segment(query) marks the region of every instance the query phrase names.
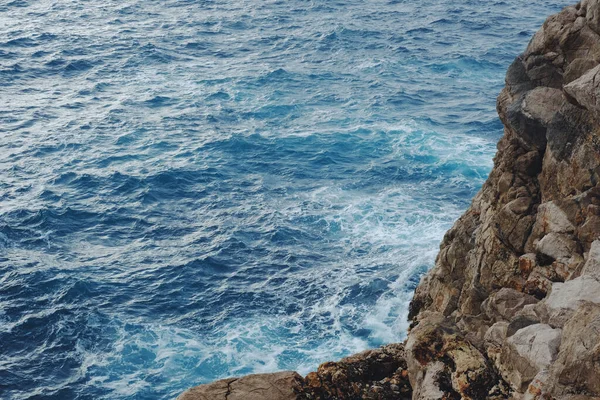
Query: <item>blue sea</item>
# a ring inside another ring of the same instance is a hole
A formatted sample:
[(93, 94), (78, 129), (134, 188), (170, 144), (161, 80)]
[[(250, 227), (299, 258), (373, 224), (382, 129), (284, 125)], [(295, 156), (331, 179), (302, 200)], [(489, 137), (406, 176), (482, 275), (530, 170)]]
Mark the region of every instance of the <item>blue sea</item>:
[(408, 303), (420, 276), (433, 265), (440, 240), (486, 179), (502, 128), (495, 111), (495, 98), (503, 86), (506, 69), (547, 16), (570, 3), (566, 1), (382, 0), (362, 1), (288, 0), (10, 0), (0, 1), (0, 399), (171, 399), (190, 386), (233, 375), (292, 369), (305, 374), (325, 361), (405, 338)]

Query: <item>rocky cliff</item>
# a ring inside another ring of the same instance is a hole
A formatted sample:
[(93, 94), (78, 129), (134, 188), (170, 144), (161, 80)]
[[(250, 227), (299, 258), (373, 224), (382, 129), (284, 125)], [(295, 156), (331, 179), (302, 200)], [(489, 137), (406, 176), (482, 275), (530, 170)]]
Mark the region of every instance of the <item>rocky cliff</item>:
[(195, 388), (181, 395), (180, 400), (205, 399), (505, 399), (600, 399), (600, 171), (600, 0), (585, 0), (549, 18), (507, 72), (505, 87), (498, 97), (497, 110), (505, 128), (490, 176), (465, 213), (445, 235), (435, 265), (418, 286), (410, 308), (411, 328), (406, 342), (369, 351), (336, 362), (326, 363), (304, 378), (292, 372), (251, 376), (225, 380)]

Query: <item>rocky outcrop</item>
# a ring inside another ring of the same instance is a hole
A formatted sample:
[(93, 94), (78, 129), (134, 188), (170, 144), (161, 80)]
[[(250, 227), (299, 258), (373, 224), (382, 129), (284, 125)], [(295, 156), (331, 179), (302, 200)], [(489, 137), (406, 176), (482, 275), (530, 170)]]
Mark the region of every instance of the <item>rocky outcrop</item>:
[(300, 399), (371, 399), (392, 398), (400, 400), (405, 399), (411, 399), (412, 391), (408, 377), (407, 364), (405, 360), (405, 350), (403, 344), (391, 344), (375, 350), (369, 350), (343, 359), (338, 362), (328, 362), (319, 366), (318, 370), (307, 375), (298, 397)]
[[(445, 235), (434, 268), (421, 280), (410, 307), (411, 328), (405, 345), (392, 345), (321, 366), (305, 378), (294, 377), (279, 382), (300, 399), (463, 399), (599, 399), (600, 392), (600, 0), (585, 0), (548, 19), (508, 70), (505, 87), (498, 97), (497, 110), (505, 128), (490, 176), (465, 213)], [(227, 380), (212, 384), (214, 388), (228, 388)], [(288, 399), (274, 394), (263, 399)], [(190, 397), (186, 394), (185, 400), (220, 397)], [(205, 387), (196, 393), (208, 393)]]
[[(456, 329), (485, 357), (489, 376), (496, 376), (495, 386), (490, 383), (481, 387), (508, 387), (506, 397), (547, 399), (576, 395), (582, 398), (600, 397), (597, 386), (600, 357), (600, 332), (587, 330), (586, 343), (575, 325), (583, 329), (582, 319), (590, 319), (586, 326), (593, 324), (600, 301), (599, 263), (600, 247), (600, 189), (598, 185), (600, 169), (600, 29), (600, 1), (584, 1), (548, 19), (534, 37), (524, 53), (508, 69), (505, 88), (498, 97), (497, 109), (505, 128), (491, 174), (469, 209), (444, 237), (435, 266), (417, 288), (411, 307), (411, 317), (415, 326), (409, 334), (410, 343), (421, 325), (435, 326), (429, 329)], [(415, 369), (425, 374), (430, 368), (437, 368), (436, 361), (415, 364), (408, 353), (409, 371)], [(453, 383), (453, 388), (464, 398), (481, 399), (498, 397), (494, 391), (476, 396), (460, 393), (460, 386)], [(471, 370), (474, 375), (482, 374), (480, 366)]]
[(302, 377), (295, 372), (289, 371), (275, 373), (250, 375), (240, 378), (231, 378), (218, 381), (210, 384), (198, 386), (187, 391), (178, 397), (178, 400), (262, 400), (266, 399), (275, 400), (295, 400), (303, 382)]
[(239, 399), (284, 400), (339, 399), (343, 400), (360, 399), (386, 399), (409, 400), (412, 395), (405, 358), (404, 344), (391, 344), (378, 349), (366, 351), (343, 359), (337, 362), (328, 362), (319, 366), (318, 370), (307, 375), (304, 379), (294, 372), (285, 372), (269, 374), (251, 375), (238, 379), (233, 378), (221, 380), (207, 385), (201, 385), (184, 392), (177, 400), (230, 400)]

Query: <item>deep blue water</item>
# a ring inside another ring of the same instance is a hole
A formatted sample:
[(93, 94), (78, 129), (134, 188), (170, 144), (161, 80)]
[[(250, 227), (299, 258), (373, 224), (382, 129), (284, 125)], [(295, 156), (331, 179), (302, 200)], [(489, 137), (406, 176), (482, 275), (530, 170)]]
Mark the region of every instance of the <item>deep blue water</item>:
[(408, 302), (420, 274), (432, 265), (443, 234), (466, 207), (487, 176), (502, 128), (495, 111), (495, 97), (502, 88), (505, 70), (547, 16), (570, 2), (512, 0), (483, 2), (471, 0), (273, 1), (14, 0), (0, 2), (0, 399), (169, 399), (189, 386), (236, 374), (292, 369), (307, 373), (321, 362), (404, 338)]

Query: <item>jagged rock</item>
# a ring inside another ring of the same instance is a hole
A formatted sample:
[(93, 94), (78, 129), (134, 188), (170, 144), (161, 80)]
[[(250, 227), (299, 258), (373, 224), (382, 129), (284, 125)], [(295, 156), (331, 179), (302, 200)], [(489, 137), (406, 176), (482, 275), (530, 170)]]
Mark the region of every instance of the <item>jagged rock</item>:
[(544, 369), (537, 374), (529, 385), (523, 397), (523, 400), (541, 400), (545, 394), (548, 398), (548, 394), (544, 392), (548, 385), (550, 375), (547, 369)]
[(507, 332), (509, 323), (505, 321), (500, 321), (491, 326), (488, 330), (485, 335), (484, 341), (484, 345), (488, 358), (495, 364), (499, 362), (499, 358), (502, 352), (502, 348), (504, 347), (507, 336)]
[(412, 391), (408, 378), (407, 364), (404, 357), (404, 346), (400, 344), (392, 344), (378, 349), (366, 351), (343, 359), (338, 362), (328, 362), (320, 365), (317, 371), (311, 373), (305, 378), (299, 398), (304, 399), (405, 399), (411, 399)]
[(561, 340), (561, 330), (552, 328), (551, 326), (543, 324), (534, 324), (518, 330), (515, 334), (507, 339), (503, 348), (499, 361), (497, 365), (500, 372), (507, 382), (511, 384), (516, 391), (521, 392), (525, 391), (528, 385), (539, 372), (549, 366), (557, 357)]
[[(435, 267), (416, 289), (416, 305), (411, 315), (416, 326), (430, 323), (432, 312), (440, 312), (453, 319), (461, 335), (501, 368), (503, 378), (513, 387), (513, 398), (534, 395), (526, 391), (530, 382), (539, 374), (531, 390), (552, 396), (551, 380), (546, 381), (544, 369), (552, 367), (561, 340), (568, 342), (571, 331), (561, 334), (560, 330), (586, 301), (599, 301), (600, 288), (596, 279), (600, 274), (600, 246), (594, 241), (600, 238), (600, 105), (596, 102), (600, 79), (595, 80), (600, 61), (600, 1), (594, 0), (569, 7), (548, 19), (534, 37), (525, 52), (514, 61), (507, 72), (505, 89), (498, 96), (497, 109), (505, 128), (489, 178), (475, 198), (470, 208), (443, 240)], [(473, 328), (490, 326), (480, 341)], [(570, 386), (571, 394), (578, 393), (578, 389)]]
[(498, 381), (496, 374), (484, 355), (464, 338), (455, 325), (440, 313), (434, 313), (429, 315), (418, 324), (411, 332), (406, 344), (406, 357), (411, 385), (416, 388), (413, 398), (419, 399), (426, 398), (437, 399), (441, 398), (454, 399), (483, 399), (487, 397), (493, 387)]
[(538, 212), (536, 222), (540, 229), (542, 234), (552, 233), (550, 232), (559, 233), (572, 233), (575, 231), (575, 227), (566, 212), (561, 209), (555, 202), (550, 201), (540, 205), (538, 208)]
[(563, 79), (565, 84), (567, 84), (581, 77), (585, 73), (591, 69), (598, 65), (598, 63), (596, 60), (587, 58), (577, 58), (567, 66), (563, 75)]
[(544, 298), (551, 289), (553, 280), (556, 281), (557, 279), (557, 274), (551, 269), (547, 267), (535, 267), (533, 271), (529, 275), (523, 289), (526, 294), (529, 294), (539, 299)]
[(584, 266), (582, 271), (582, 275), (590, 276), (600, 281), (600, 241), (594, 241), (592, 244), (587, 256), (587, 259)]
[(600, 65), (593, 68), (577, 79), (564, 86), (564, 90), (570, 97), (574, 99), (577, 104), (593, 112), (600, 112), (600, 104), (599, 100), (600, 92)]
[(493, 294), (482, 304), (482, 308), (490, 319), (496, 321), (503, 320), (510, 321), (525, 305), (538, 303), (538, 301), (535, 297), (509, 288), (503, 288)]
[(301, 387), (302, 377), (295, 372), (289, 371), (276, 373), (250, 375), (240, 378), (230, 378), (214, 382), (210, 384), (198, 386), (188, 390), (180, 395), (176, 400), (296, 400), (298, 388)]
[(564, 98), (561, 90), (554, 88), (540, 86), (528, 92), (525, 96), (521, 106), (524, 114), (530, 118), (538, 120), (544, 125), (547, 126), (552, 120), (555, 114), (561, 110), (564, 100)]
[(577, 244), (569, 235), (553, 232), (551, 232), (543, 237), (538, 243), (536, 247), (537, 252), (546, 259), (552, 260), (567, 261), (572, 257), (572, 255), (577, 253)]
[(553, 392), (557, 395), (570, 395), (575, 387), (579, 392), (591, 396), (600, 397), (600, 305), (595, 303), (585, 303), (580, 306), (564, 327), (563, 341), (560, 347), (560, 352), (556, 361), (550, 369), (550, 381), (553, 385)]
[(546, 299), (540, 303), (537, 309), (538, 314), (543, 316), (543, 320), (550, 325), (557, 327), (561, 327), (569, 320), (583, 302), (592, 302), (600, 304), (600, 282), (593, 277), (585, 276), (580, 277), (563, 283), (554, 283), (550, 293)]

